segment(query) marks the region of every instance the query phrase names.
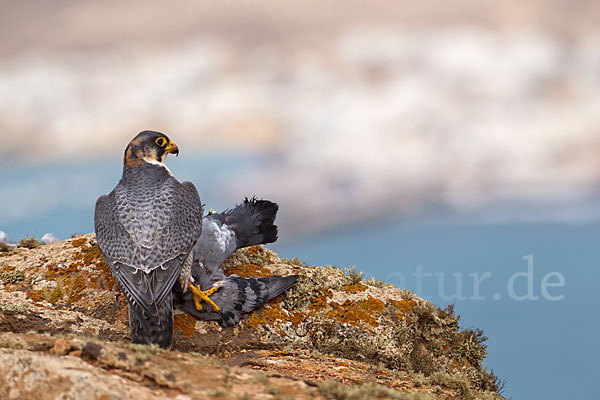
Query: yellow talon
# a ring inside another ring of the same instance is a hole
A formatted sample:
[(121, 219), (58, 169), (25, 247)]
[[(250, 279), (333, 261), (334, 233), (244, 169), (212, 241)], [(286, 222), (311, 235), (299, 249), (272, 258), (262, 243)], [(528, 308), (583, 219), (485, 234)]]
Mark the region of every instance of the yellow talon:
[(202, 306), (201, 302), (204, 301), (211, 305), (215, 311), (220, 311), (219, 307), (207, 296), (209, 296), (219, 289), (221, 285), (221, 281), (218, 281), (212, 288), (205, 291), (201, 291), (200, 285), (195, 286), (191, 284), (189, 287), (192, 292), (194, 296), (194, 302), (197, 310), (202, 310)]

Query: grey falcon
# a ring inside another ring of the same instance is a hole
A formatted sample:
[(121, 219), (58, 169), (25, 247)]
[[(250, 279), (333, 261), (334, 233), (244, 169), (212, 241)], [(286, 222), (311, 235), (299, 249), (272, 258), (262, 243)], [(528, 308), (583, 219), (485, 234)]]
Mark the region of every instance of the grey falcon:
[(163, 133), (152, 131), (143, 131), (130, 141), (124, 153), (122, 178), (110, 194), (100, 196), (96, 204), (94, 222), (98, 245), (129, 305), (130, 330), (133, 343), (157, 344), (163, 348), (170, 348), (173, 338), (173, 313), (172, 290), (177, 280), (185, 293), (190, 288), (198, 302), (209, 300), (207, 296), (216, 290), (216, 286), (205, 293), (192, 284), (191, 269), (194, 247), (201, 234), (203, 209), (197, 190), (191, 182), (179, 182), (165, 165), (167, 154), (179, 154), (179, 148)]

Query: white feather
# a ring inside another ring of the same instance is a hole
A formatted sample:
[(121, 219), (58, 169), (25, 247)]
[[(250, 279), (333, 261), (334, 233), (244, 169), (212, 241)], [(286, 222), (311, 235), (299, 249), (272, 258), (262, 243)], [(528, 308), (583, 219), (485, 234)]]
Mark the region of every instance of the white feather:
[(155, 165), (161, 166), (161, 167), (165, 168), (170, 176), (173, 176), (172, 172), (169, 169), (164, 163), (156, 160), (144, 157), (143, 160), (148, 163)]

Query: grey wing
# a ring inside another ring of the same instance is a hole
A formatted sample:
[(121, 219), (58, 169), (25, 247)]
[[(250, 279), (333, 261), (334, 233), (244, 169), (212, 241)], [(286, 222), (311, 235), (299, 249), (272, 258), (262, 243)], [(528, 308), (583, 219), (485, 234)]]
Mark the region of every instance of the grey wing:
[(134, 201), (128, 204), (124, 201), (123, 188), (118, 187), (110, 194), (99, 198), (96, 205), (95, 226), (98, 244), (102, 253), (129, 302), (144, 321), (158, 315), (159, 306), (170, 292), (181, 271), (184, 262), (201, 232), (201, 222), (202, 208), (196, 189), (191, 183), (180, 184), (173, 178), (175, 185), (171, 182), (167, 188), (157, 192), (150, 208)]

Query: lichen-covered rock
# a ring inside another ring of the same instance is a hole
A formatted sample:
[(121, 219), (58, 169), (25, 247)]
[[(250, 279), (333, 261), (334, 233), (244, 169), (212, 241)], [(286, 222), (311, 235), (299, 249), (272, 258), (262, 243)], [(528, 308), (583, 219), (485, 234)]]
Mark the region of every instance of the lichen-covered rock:
[[(330, 397), (359, 399), (367, 390), (388, 398), (411, 392), (441, 398), (499, 398), (500, 383), (493, 373), (482, 368), (482, 361), (486, 355), (485, 338), (480, 331), (460, 329), (452, 308), (441, 309), (409, 292), (375, 280), (365, 281), (355, 269), (345, 271), (334, 267), (309, 267), (298, 259), (282, 260), (274, 253), (259, 245), (236, 252), (223, 266), (226, 273), (244, 276), (257, 276), (298, 274), (300, 278), (296, 286), (271, 301), (260, 310), (249, 315), (236, 327), (223, 329), (213, 322), (199, 321), (185, 314), (176, 314), (173, 354), (210, 353), (231, 364), (316, 382), (310, 389)], [(94, 235), (88, 234), (31, 249), (19, 248), (0, 254), (0, 332), (87, 336), (102, 341), (127, 343), (129, 339), (127, 305), (97, 247)], [(85, 350), (68, 347), (64, 341), (52, 345), (33, 365), (49, 377), (43, 366), (46, 359), (81, 350), (85, 360)], [(330, 379), (337, 382), (367, 385), (350, 392)], [(48, 363), (59, 371), (70, 368), (68, 363), (57, 360)], [(9, 354), (0, 353), (9, 369), (14, 367)], [(112, 378), (93, 375), (109, 387)], [(63, 386), (65, 395), (79, 388)], [(130, 370), (115, 361), (115, 368)], [(20, 385), (17, 381), (5, 383), (12, 387)], [(386, 387), (368, 386), (375, 383)], [(160, 392), (157, 397), (170, 395)], [(87, 398), (95, 398), (90, 391)]]

